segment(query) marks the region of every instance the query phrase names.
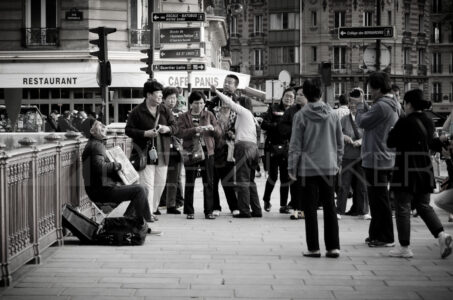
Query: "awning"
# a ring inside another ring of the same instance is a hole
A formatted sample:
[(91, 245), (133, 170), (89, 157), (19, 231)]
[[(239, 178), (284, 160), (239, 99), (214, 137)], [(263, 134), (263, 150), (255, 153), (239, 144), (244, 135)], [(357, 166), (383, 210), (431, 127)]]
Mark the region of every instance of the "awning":
[[(235, 74), (239, 79), (239, 89), (244, 89), (249, 86), (250, 79), (250, 75), (241, 73), (233, 72), (226, 70), (208, 67), (206, 71), (191, 71), (191, 79), (192, 88), (196, 89), (201, 88), (205, 89), (210, 88), (211, 83), (217, 87), (222, 88), (225, 77), (229, 74)], [(188, 72), (154, 72), (154, 78), (165, 86), (171, 86), (176, 87), (187, 88), (189, 80), (188, 77)]]
[[(98, 87), (96, 77), (98, 65), (97, 61), (84, 61), (82, 62), (32, 62), (0, 63), (0, 88), (93, 88)], [(111, 87), (143, 87), (144, 82), (148, 80), (149, 76), (139, 69), (145, 66), (142, 62), (121, 62), (111, 61), (112, 73), (112, 82)], [(250, 79), (250, 75), (213, 68), (208, 67), (206, 71), (192, 71), (191, 76), (192, 88), (209, 88), (211, 84), (222, 87), (225, 77), (229, 74), (233, 74), (239, 77), (239, 89), (243, 89), (249, 85)], [(154, 72), (154, 78), (165, 86), (178, 86), (184, 88), (188, 87), (188, 72)]]
[[(95, 61), (83, 62), (36, 62), (0, 63), (0, 88), (93, 88), (98, 87), (96, 78), (98, 63)], [(143, 87), (144, 82), (148, 79), (148, 75), (139, 69), (144, 63), (138, 62), (111, 62), (112, 70), (112, 83), (111, 87)]]

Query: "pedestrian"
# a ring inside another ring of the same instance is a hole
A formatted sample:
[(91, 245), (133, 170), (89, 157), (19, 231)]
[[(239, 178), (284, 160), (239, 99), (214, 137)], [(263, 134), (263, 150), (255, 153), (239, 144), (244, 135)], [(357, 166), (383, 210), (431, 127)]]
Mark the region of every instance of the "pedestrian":
[[(237, 118), (235, 124), (235, 134), (234, 157), (236, 165), (236, 188), (238, 203), (239, 214), (233, 215), (236, 218), (262, 217), (262, 213), (255, 181), (255, 172), (258, 166), (259, 154), (257, 143), (257, 124), (252, 112), (252, 104), (250, 99), (246, 97), (239, 97), (238, 102), (240, 103), (235, 103), (232, 98), (216, 90), (215, 86), (211, 84), (211, 92), (216, 94), (219, 98), (237, 114)], [(226, 80), (230, 80), (232, 78), (229, 74)], [(233, 84), (237, 86), (238, 81)]]
[[(349, 114), (343, 116), (340, 121), (342, 126), (343, 137), (345, 146), (342, 161), (341, 178), (339, 190), (337, 197), (337, 214), (341, 215), (360, 216), (367, 220), (371, 219), (369, 212), (368, 198), (364, 168), (362, 167), (361, 150), (363, 133), (363, 129), (357, 127), (355, 121), (357, 110), (356, 105), (356, 101), (349, 102)], [(350, 210), (346, 212), (347, 201), (351, 186), (353, 191), (353, 204)], [(350, 98), (358, 98), (363, 95), (363, 91), (359, 88), (354, 88), (350, 94)]]
[[(181, 182), (182, 158), (182, 141), (174, 135), (171, 135), (171, 139), (169, 159), (166, 182), (164, 190), (163, 190), (160, 202), (165, 202), (167, 214), (182, 214), (177, 208), (177, 201), (178, 189), (181, 189), (180, 180)], [(177, 107), (177, 100), (178, 90), (173, 87), (166, 87), (163, 91), (163, 103), (172, 113), (177, 123), (179, 116), (182, 112)]]
[(395, 151), (387, 146), (386, 142), (388, 133), (398, 119), (399, 105), (391, 91), (391, 84), (389, 75), (384, 72), (375, 72), (369, 75), (368, 84), (374, 104), (370, 107), (365, 101), (363, 95), (358, 98), (350, 98), (357, 104), (356, 125), (364, 130), (361, 153), (362, 161), (362, 166), (365, 172), (371, 217), (372, 217), (369, 228), (369, 235), (365, 240), (370, 247), (394, 247), (394, 239), (392, 213), (390, 204), (388, 187), (395, 159)]
[(63, 115), (59, 117), (58, 122), (58, 132), (66, 132), (71, 131), (78, 132), (78, 129), (76, 128), (72, 125), (71, 116), (71, 112), (69, 111), (64, 111)]
[(304, 192), (304, 206), (306, 239), (308, 250), (302, 254), (308, 257), (321, 257), (319, 243), (317, 213), (319, 199), (322, 199), (324, 218), (324, 235), (326, 247), (326, 257), (338, 258), (340, 253), (339, 231), (334, 199), (334, 178), (339, 171), (343, 152), (343, 138), (339, 116), (321, 99), (321, 84), (319, 79), (305, 81), (303, 85), (303, 92), (309, 102), (294, 117), (292, 133), (289, 147), (288, 168), (290, 178), (296, 182), (298, 175)]
[(389, 256), (410, 258), (414, 255), (410, 247), (410, 232), (411, 204), (415, 206), (418, 213), (434, 237), (438, 239), (441, 258), (445, 258), (451, 254), (452, 238), (449, 234), (445, 233), (444, 229), (436, 214), (430, 204), (430, 194), (434, 191), (435, 183), (433, 169), (429, 149), (439, 151), (441, 147), (434, 148), (441, 143), (432, 143), (435, 129), (432, 122), (423, 111), (431, 107), (431, 102), (424, 100), (422, 90), (416, 89), (407, 92), (404, 96), (404, 105), (406, 116), (399, 119), (388, 135), (387, 143), (388, 147), (396, 148), (395, 170), (392, 179), (392, 187), (395, 191), (396, 221), (399, 242), (401, 247), (389, 251)]
[[(298, 86), (300, 87), (295, 87), (296, 93), (295, 101), (293, 106), (286, 110), (279, 125), (278, 130), (284, 139), (290, 140), (292, 131), (293, 120), (295, 115), (300, 109), (306, 105), (308, 101), (304, 95), (302, 86)], [(290, 185), (290, 189), (291, 199), (289, 206), (293, 208), (293, 212), (290, 217), (291, 221), (292, 220), (304, 219), (303, 204), (303, 191), (301, 188), (301, 183), (292, 182)]]
[(271, 208), (271, 194), (277, 181), (280, 172), (280, 208), (279, 212), (283, 214), (289, 214), (289, 208), (287, 205), (290, 182), (288, 175), (288, 155), (289, 139), (279, 133), (278, 126), (281, 121), (285, 111), (289, 109), (294, 103), (296, 91), (292, 88), (288, 88), (283, 93), (281, 100), (277, 103), (269, 105), (266, 115), (265, 115), (261, 124), (261, 129), (266, 130), (265, 153), (265, 162), (269, 175), (266, 182), (263, 198), (264, 206), (264, 210), (269, 212)]
[(189, 110), (178, 118), (178, 125), (179, 131), (177, 136), (183, 139), (183, 148), (189, 156), (194, 156), (195, 149), (202, 148), (202, 152), (201, 159), (194, 162), (187, 159), (184, 164), (186, 176), (185, 191), (184, 212), (187, 216), (187, 219), (194, 219), (194, 208), (193, 203), (195, 180), (200, 169), (203, 185), (204, 214), (206, 219), (213, 219), (217, 218), (213, 214), (213, 182), (214, 162), (215, 136), (220, 135), (221, 131), (214, 116), (211, 112), (204, 110), (206, 99), (205, 94), (195, 91), (188, 96)]
[(140, 182), (148, 188), (148, 200), (151, 211), (151, 220), (158, 221), (157, 215), (159, 215), (158, 205), (165, 185), (170, 152), (171, 136), (177, 133), (177, 126), (171, 110), (162, 104), (162, 96), (163, 86), (156, 81), (146, 81), (143, 90), (144, 101), (133, 109), (127, 120), (125, 131), (126, 135), (132, 138), (133, 147), (131, 157), (136, 153), (140, 153), (145, 156), (146, 164), (143, 169), (139, 170)]
[(47, 120), (45, 128), (46, 133), (47, 132), (57, 132), (58, 130), (58, 118), (59, 116), (58, 111), (54, 110), (52, 110), (52, 111), (48, 117)]

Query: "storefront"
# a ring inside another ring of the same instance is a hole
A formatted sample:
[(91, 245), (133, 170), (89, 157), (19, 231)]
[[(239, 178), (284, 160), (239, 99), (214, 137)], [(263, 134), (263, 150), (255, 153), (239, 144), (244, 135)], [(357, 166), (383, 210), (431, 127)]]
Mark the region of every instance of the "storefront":
[[(62, 112), (66, 110), (82, 110), (99, 112), (102, 108), (101, 90), (98, 86), (96, 77), (98, 63), (94, 61), (64, 62), (14, 62), (0, 64), (0, 104), (4, 104), (4, 94), (2, 88), (13, 88), (22, 89), (22, 105), (36, 105), (44, 115), (48, 115), (53, 109)], [(136, 62), (112, 61), (112, 83), (110, 87), (110, 95), (109, 108), (111, 122), (124, 122), (129, 111), (136, 105), (143, 101), (142, 88), (144, 83), (149, 76), (140, 70), (144, 63)], [(226, 75), (231, 73), (236, 75), (240, 78), (239, 88), (243, 89), (249, 85), (250, 75), (242, 74), (208, 67), (206, 71), (195, 71), (190, 74), (190, 79), (193, 89), (209, 89), (211, 83), (221, 88)], [(188, 72), (154, 72), (155, 78), (165, 86), (179, 86), (185, 89), (186, 97), (189, 78)]]

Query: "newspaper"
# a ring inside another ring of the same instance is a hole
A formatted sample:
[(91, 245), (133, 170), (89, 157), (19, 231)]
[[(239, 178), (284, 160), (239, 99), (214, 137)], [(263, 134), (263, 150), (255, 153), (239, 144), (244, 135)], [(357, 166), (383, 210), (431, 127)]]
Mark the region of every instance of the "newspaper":
[(123, 151), (118, 145), (114, 147), (106, 150), (107, 156), (111, 162), (116, 162), (121, 163), (122, 169), (118, 171), (118, 175), (122, 180), (125, 185), (129, 185), (134, 183), (138, 181), (139, 175), (130, 162)]

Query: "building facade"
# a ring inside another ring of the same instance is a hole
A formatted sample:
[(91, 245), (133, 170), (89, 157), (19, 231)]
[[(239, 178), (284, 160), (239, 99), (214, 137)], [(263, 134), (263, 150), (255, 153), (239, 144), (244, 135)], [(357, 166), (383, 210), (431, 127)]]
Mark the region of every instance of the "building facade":
[[(205, 3), (201, 0), (113, 0), (109, 1), (95, 0), (5, 0), (0, 2), (0, 105), (4, 102), (6, 89), (22, 89), (22, 104), (37, 105), (45, 116), (52, 110), (62, 111), (71, 110), (101, 111), (103, 104), (96, 77), (98, 62), (97, 58), (89, 53), (98, 49), (88, 41), (99, 38), (96, 34), (89, 33), (88, 29), (102, 26), (116, 28), (116, 32), (108, 35), (108, 53), (112, 68), (112, 83), (110, 87), (110, 122), (117, 121), (124, 122), (129, 111), (137, 104), (143, 101), (142, 88), (149, 75), (139, 69), (147, 66), (139, 60), (146, 56), (139, 51), (150, 47), (148, 3), (152, 3), (154, 12), (205, 12)], [(218, 68), (222, 67), (221, 47), (225, 45), (227, 32), (224, 17), (206, 13), (206, 22), (178, 23), (173, 27), (191, 27), (200, 28), (201, 36), (200, 43), (190, 45), (182, 44), (184, 48), (201, 48), (201, 57), (191, 62), (204, 62), (209, 67)], [(154, 23), (155, 63), (183, 63), (187, 61), (183, 59), (168, 60), (160, 59), (159, 50), (170, 49), (176, 46), (159, 44), (159, 29), (165, 25)]]
[(452, 38), (452, 2), (445, 0), (380, 0), (380, 25), (377, 21), (377, 0), (283, 0), (279, 1), (259, 0), (241, 1), (248, 6), (247, 13), (235, 17), (230, 27), (231, 33), (232, 62), (233, 68), (252, 75), (251, 83), (254, 88), (264, 89), (265, 80), (276, 79), (281, 70), (289, 71), (295, 84), (301, 84), (305, 78), (319, 77), (322, 63), (330, 63), (330, 84), (325, 88), (326, 100), (333, 105), (341, 94), (345, 94), (356, 86), (363, 87), (367, 96), (366, 76), (375, 69), (376, 41), (372, 39), (339, 39), (339, 27), (360, 27), (391, 26), (395, 31), (394, 37), (380, 40), (381, 68), (390, 74), (393, 82), (399, 86), (402, 92), (418, 87), (424, 91), (425, 97), (433, 100), (434, 112), (451, 111), (453, 49)]

